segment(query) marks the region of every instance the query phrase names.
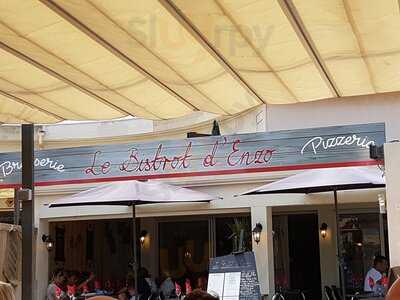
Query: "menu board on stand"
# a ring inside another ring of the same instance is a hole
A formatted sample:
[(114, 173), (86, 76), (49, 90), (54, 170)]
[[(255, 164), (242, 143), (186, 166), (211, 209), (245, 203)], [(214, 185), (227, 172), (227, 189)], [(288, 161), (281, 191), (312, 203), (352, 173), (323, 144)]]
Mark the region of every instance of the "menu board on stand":
[(221, 300), (257, 300), (261, 299), (260, 287), (257, 274), (254, 252), (241, 252), (243, 253), (233, 254), (225, 256), (217, 257), (211, 259), (209, 268), (208, 293), (217, 294)]

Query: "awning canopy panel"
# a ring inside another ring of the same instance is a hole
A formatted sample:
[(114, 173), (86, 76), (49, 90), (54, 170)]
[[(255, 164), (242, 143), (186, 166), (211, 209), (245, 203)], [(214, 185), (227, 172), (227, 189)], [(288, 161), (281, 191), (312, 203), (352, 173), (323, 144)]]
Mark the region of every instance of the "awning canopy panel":
[(322, 1), (314, 0), (308, 1), (294, 0), (295, 5), (316, 47), (340, 91), (341, 95), (346, 96), (384, 92), (400, 90), (400, 38), (397, 33), (400, 29), (399, 1), (344, 0)]
[(195, 5), (191, 1), (179, 0), (174, 0), (175, 5), (183, 12), (212, 44), (216, 48), (221, 52), (224, 57), (256, 91), (262, 98), (272, 103), (288, 103), (300, 101), (307, 101), (325, 98), (334, 97), (326, 83), (322, 79), (312, 60), (304, 48), (277, 1), (254, 1), (216, 0), (197, 1)]
[(166, 119), (180, 117), (197, 110), (223, 115), (232, 115), (261, 104), (284, 104), (347, 96), (396, 91), (400, 90), (400, 36), (400, 17), (398, 0), (343, 0), (321, 1), (281, 0), (207, 0), (199, 1), (177, 0), (118, 1), (98, 0), (8, 0), (0, 2), (0, 123), (52, 123), (64, 120), (111, 119), (130, 115), (151, 119)]

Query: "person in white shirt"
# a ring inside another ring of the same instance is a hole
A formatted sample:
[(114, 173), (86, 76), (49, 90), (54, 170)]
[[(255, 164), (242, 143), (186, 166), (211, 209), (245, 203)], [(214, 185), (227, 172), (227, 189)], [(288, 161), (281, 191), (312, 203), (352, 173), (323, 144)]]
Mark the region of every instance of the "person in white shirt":
[(384, 294), (385, 290), (383, 281), (384, 277), (384, 273), (387, 273), (388, 263), (387, 259), (383, 256), (376, 256), (374, 259), (374, 264), (372, 268), (367, 272), (364, 283), (364, 291), (367, 292), (371, 292), (375, 294)]
[(175, 285), (170, 276), (169, 272), (165, 272), (165, 279), (162, 283), (160, 287), (160, 289), (163, 295), (166, 299), (171, 298), (175, 291)]

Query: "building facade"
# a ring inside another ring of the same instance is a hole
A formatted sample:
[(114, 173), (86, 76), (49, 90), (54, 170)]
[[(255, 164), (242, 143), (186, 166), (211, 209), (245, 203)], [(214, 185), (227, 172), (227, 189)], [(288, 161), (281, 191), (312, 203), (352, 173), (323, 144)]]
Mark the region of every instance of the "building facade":
[[(335, 216), (331, 194), (301, 195), (235, 196), (247, 190), (297, 173), (305, 167), (293, 167), (291, 149), (273, 166), (267, 165), (271, 154), (259, 140), (243, 154), (235, 153), (234, 139), (226, 156), (233, 153), (231, 163), (243, 163), (245, 167), (230, 166), (239, 172), (226, 172), (217, 165), (218, 172), (198, 174), (199, 170), (191, 170), (188, 176), (155, 176), (155, 179), (209, 193), (224, 198), (208, 204), (150, 205), (137, 207), (137, 215), (140, 219), (140, 231), (144, 238), (141, 247), (141, 262), (155, 277), (172, 276), (184, 278), (188, 270), (198, 279), (206, 274), (209, 257), (227, 254), (234, 250), (234, 242), (231, 237), (236, 225), (249, 231), (259, 222), (263, 227), (259, 244), (248, 236), (246, 247), (255, 253), (262, 295), (271, 295), (278, 287), (304, 290), (317, 299), (325, 286), (340, 285), (336, 259)], [(129, 231), (130, 209), (122, 207), (91, 207), (50, 209), (45, 205), (60, 198), (100, 184), (103, 180), (88, 180), (76, 181), (76, 174), (69, 173), (66, 180), (60, 180), (51, 185), (43, 184), (37, 188), (35, 202), (37, 237), (36, 260), (37, 299), (43, 299), (51, 270), (61, 262), (65, 268), (81, 271), (94, 270), (106, 281), (110, 277), (124, 277), (128, 270), (130, 250), (123, 233)], [(303, 141), (309, 142), (313, 137), (320, 137), (322, 131), (329, 137), (342, 136), (340, 130), (331, 126), (350, 126), (344, 128), (359, 128), (355, 124), (366, 124), (359, 127), (384, 126), (383, 135), (373, 135), (377, 132), (371, 129), (366, 140), (353, 140), (353, 156), (348, 157), (348, 146), (342, 147), (320, 143), (321, 150), (327, 150), (331, 156), (322, 155), (314, 163), (316, 167), (375, 164), (368, 157), (368, 142), (377, 139), (377, 143), (399, 139), (400, 133), (398, 94), (385, 94), (309, 103), (300, 103), (287, 106), (262, 106), (233, 118), (220, 120), (222, 138), (212, 138), (207, 151), (201, 151), (203, 168), (217, 162), (217, 158), (212, 155), (216, 140), (247, 133), (244, 138), (262, 136), (264, 132), (290, 130), (288, 140), (309, 133)], [(352, 260), (347, 262), (350, 272), (347, 281), (348, 288), (358, 287), (374, 255), (390, 253), (391, 262), (398, 265), (396, 255), (400, 245), (393, 239), (397, 231), (398, 192), (395, 186), (398, 144), (394, 143), (386, 148), (388, 190), (387, 195), (388, 208), (393, 207), (388, 216), (379, 214), (378, 195), (385, 194), (385, 189), (340, 192), (341, 245), (351, 254)], [(200, 122), (195, 126), (186, 126), (188, 119), (163, 122), (141, 122), (139, 126), (129, 125), (137, 120), (124, 120), (111, 123), (68, 124), (38, 127), (38, 154), (52, 149), (76, 147), (75, 159), (79, 160), (83, 149), (107, 149), (121, 144), (148, 145), (164, 140), (173, 144), (183, 140), (188, 131), (210, 133), (212, 115), (198, 114), (192, 117)], [(99, 174), (102, 179), (110, 177), (109, 164), (98, 156), (85, 165), (86, 175)], [(18, 149), (18, 129), (6, 126), (3, 130), (2, 152), (12, 152)], [(40, 237), (50, 234), (55, 241), (55, 249), (49, 253)], [(63, 176), (71, 170), (60, 168), (63, 158), (61, 154), (58, 165), (47, 165), (48, 169)], [(184, 140), (186, 147), (174, 163), (175, 154), (169, 160), (169, 164), (184, 165), (188, 140)], [(262, 160), (264, 169), (248, 171), (247, 164)], [(328, 225), (326, 238), (320, 235), (322, 222)], [(308, 143), (309, 151), (316, 154), (316, 144)], [(277, 145), (286, 149), (287, 138)], [(4, 179), (2, 187), (10, 187)], [(196, 149), (196, 138), (191, 146)], [(346, 132), (351, 136), (358, 132)], [(52, 180), (44, 177), (43, 182)]]

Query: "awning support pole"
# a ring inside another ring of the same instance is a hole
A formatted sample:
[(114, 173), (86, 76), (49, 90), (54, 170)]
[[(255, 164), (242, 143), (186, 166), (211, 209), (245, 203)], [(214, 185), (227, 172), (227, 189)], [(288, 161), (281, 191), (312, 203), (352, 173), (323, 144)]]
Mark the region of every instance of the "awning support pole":
[(341, 287), (343, 298), (341, 299), (346, 299), (345, 275), (343, 263), (343, 258), (341, 254), (340, 245), (340, 232), (339, 219), (338, 202), (337, 191), (338, 190), (334, 189), (334, 200), (335, 206), (336, 226), (336, 236), (337, 242), (336, 240), (337, 246), (337, 256), (340, 274)]
[(14, 189), (14, 225), (20, 225), (20, 199), (18, 197), (18, 189)]
[(35, 243), (34, 242), (34, 124), (22, 124), (22, 189), (29, 189), (32, 191), (30, 199), (24, 199), (22, 206), (22, 252), (22, 300), (30, 300), (34, 299), (33, 295), (34, 287), (35, 268), (34, 267), (35, 262), (33, 253), (35, 253), (34, 248)]
[(133, 263), (134, 279), (134, 287), (137, 294), (138, 294), (138, 268), (139, 264), (138, 263), (137, 244), (137, 237), (136, 218), (135, 205), (133, 202), (132, 207), (132, 233), (133, 242), (132, 240), (133, 246), (133, 255), (134, 259)]

